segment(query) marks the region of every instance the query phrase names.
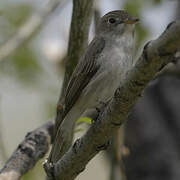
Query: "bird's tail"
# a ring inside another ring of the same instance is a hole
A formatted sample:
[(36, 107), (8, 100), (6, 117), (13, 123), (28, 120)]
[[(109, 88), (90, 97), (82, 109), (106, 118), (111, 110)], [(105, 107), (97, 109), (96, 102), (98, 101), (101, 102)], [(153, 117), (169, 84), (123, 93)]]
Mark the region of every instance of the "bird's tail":
[(56, 163), (64, 154), (69, 148), (71, 146), (73, 138), (73, 132), (75, 124), (72, 119), (72, 118), (69, 117), (68, 114), (67, 115), (61, 122), (61, 123), (56, 131), (56, 133), (52, 147), (48, 160), (50, 161), (48, 162)]
[(56, 163), (63, 155), (68, 149), (72, 143), (73, 133), (72, 135), (72, 130), (68, 130), (68, 131), (64, 129), (61, 128), (61, 125), (57, 132), (54, 142), (52, 146), (51, 152), (49, 156), (49, 162), (51, 162)]

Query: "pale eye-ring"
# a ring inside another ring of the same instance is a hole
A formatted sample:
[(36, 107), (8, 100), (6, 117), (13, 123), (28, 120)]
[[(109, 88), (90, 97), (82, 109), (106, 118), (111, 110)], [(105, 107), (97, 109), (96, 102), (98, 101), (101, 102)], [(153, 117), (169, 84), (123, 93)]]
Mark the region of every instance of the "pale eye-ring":
[(108, 21), (109, 23), (114, 24), (116, 21), (116, 19), (114, 18), (109, 18)]

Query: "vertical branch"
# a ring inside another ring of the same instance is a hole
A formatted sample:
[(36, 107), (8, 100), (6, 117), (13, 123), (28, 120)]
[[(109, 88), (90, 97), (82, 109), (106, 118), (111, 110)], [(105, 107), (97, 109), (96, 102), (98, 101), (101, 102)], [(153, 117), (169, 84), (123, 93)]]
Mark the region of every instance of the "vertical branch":
[(123, 125), (115, 134), (113, 138), (112, 139), (112, 143), (109, 149), (108, 151), (107, 149), (107, 155), (110, 162), (111, 168), (109, 179), (110, 180), (125, 180), (127, 179), (125, 173), (123, 159), (122, 160), (124, 153), (125, 149), (124, 142), (124, 135), (125, 125)]
[(87, 47), (88, 41), (89, 27), (90, 27), (93, 9), (93, 0), (73, 0), (73, 11), (71, 25), (70, 33), (69, 38), (68, 51), (66, 65), (65, 75), (63, 85), (62, 94), (61, 92), (61, 97), (63, 97), (63, 96), (69, 80), (73, 71), (79, 60), (86, 47)]
[(94, 19), (95, 31), (95, 35), (97, 33), (97, 29), (98, 23), (100, 19), (101, 15), (100, 10), (99, 6), (100, 8), (99, 1), (100, 0), (96, 0), (95, 4), (94, 15)]

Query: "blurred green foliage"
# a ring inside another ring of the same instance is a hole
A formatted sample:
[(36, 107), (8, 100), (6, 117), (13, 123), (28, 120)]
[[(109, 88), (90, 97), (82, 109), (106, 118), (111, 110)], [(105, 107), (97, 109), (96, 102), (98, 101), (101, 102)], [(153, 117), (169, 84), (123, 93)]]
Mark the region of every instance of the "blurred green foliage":
[(17, 4), (10, 3), (12, 4), (8, 4), (2, 9), (1, 10), (1, 15), (11, 24), (18, 27), (19, 26), (23, 24), (27, 18), (28, 17), (31, 15), (32, 11), (32, 9), (33, 9), (31, 5), (27, 3), (15, 3)]
[[(141, 11), (143, 7), (144, 3), (146, 3), (146, 1), (144, 0), (127, 0), (126, 2), (125, 0), (124, 9), (126, 10), (131, 14), (136, 17), (140, 18), (141, 16)], [(148, 35), (149, 34), (148, 29), (144, 26), (142, 22), (138, 23), (136, 30), (137, 34), (137, 46), (140, 47), (145, 39)]]
[(41, 71), (41, 67), (36, 58), (34, 55), (33, 51), (26, 45), (22, 47), (10, 57), (6, 60), (2, 62), (1, 63), (0, 70), (4, 75), (8, 74), (8, 75), (16, 78), (22, 82), (27, 84), (32, 83), (33, 83), (36, 81), (36, 77), (39, 73)]
[(159, 5), (162, 1), (163, 0), (153, 0), (153, 2), (155, 5)]
[(36, 180), (43, 179), (45, 180), (45, 176), (46, 178), (44, 170), (42, 166), (42, 164), (44, 160), (45, 159), (42, 159), (39, 161), (38, 162), (34, 168), (24, 175), (21, 179), (24, 180)]
[[(3, 73), (3, 75), (9, 75), (13, 77), (16, 77), (19, 81), (27, 84), (28, 83), (32, 84), (35, 80), (36, 82), (37, 77), (42, 71), (42, 70), (41, 66), (30, 45), (31, 44), (25, 44), (13, 54), (6, 60), (0, 62), (0, 73)], [(26, 21), (31, 14), (33, 9), (31, 5), (27, 3), (18, 3), (14, 4), (12, 3), (4, 6), (0, 10), (1, 14), (0, 29), (0, 46), (10, 38), (17, 32), (19, 27)]]
[(134, 16), (139, 16), (141, 12), (141, 9), (144, 3), (144, 0), (132, 0), (134, 1), (130, 0), (126, 0), (124, 5), (124, 9), (128, 11), (128, 12)]
[[(6, 59), (0, 62), (0, 76), (8, 76), (12, 78), (12, 79), (15, 78), (15, 80), (26, 85), (31, 85), (29, 86), (36, 85), (36, 80), (38, 84), (38, 78), (43, 71), (42, 70), (42, 65), (40, 64), (30, 43), (26, 43), (28, 44), (23, 44), (23, 46), (19, 48), (16, 52)], [(12, 0), (10, 4), (6, 3), (4, 3), (4, 5), (0, 7), (0, 47), (17, 32), (19, 27), (25, 23), (29, 16), (31, 16), (33, 8), (29, 3), (17, 3), (16, 0), (13, 4)], [(44, 171), (42, 167), (42, 160), (37, 163), (37, 164), (35, 168), (27, 173), (22, 179), (24, 180), (41, 179), (45, 179), (45, 175)]]
[(43, 118), (47, 119), (51, 119), (54, 118), (54, 117), (56, 113), (56, 105), (57, 107), (56, 103), (53, 103), (55, 102), (51, 100), (53, 99), (48, 99), (50, 100), (46, 100), (46, 103), (44, 109), (45, 107), (45, 114), (44, 112), (45, 117)]
[[(141, 16), (142, 8), (145, 6), (151, 4), (155, 6), (160, 5), (161, 2), (162, 4), (162, 0), (148, 0), (150, 1), (142, 0), (126, 0), (124, 4), (124, 9), (128, 11), (128, 12), (134, 16), (139, 17), (139, 18), (143, 16)], [(142, 22), (141, 20), (139, 24), (137, 24), (136, 33), (137, 31), (137, 47), (140, 47), (144, 41), (148, 36), (150, 33), (148, 29), (146, 28)]]

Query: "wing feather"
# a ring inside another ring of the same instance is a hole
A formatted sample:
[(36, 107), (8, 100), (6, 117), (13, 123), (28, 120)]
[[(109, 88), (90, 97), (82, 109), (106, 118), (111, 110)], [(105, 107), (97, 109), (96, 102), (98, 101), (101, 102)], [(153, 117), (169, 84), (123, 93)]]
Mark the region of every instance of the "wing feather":
[(87, 49), (84, 55), (81, 59), (79, 63), (75, 69), (71, 77), (66, 90), (65, 95), (64, 107), (65, 107), (64, 115), (66, 115), (72, 107), (79, 97), (81, 93), (88, 83), (98, 70), (99, 69), (99, 65), (97, 61), (97, 59), (100, 55), (105, 45), (105, 40), (101, 37), (96, 37), (90, 44)]

